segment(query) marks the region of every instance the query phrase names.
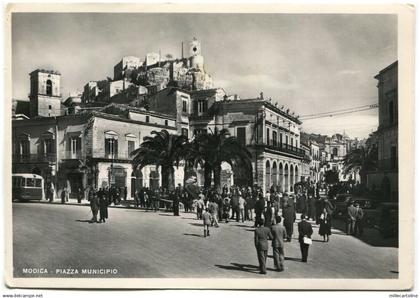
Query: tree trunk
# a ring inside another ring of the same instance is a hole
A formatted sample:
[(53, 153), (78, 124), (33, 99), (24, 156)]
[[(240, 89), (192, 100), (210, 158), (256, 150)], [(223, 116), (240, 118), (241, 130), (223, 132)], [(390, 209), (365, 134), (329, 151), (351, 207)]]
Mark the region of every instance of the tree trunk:
[(221, 193), (221, 171), (222, 169), (220, 164), (219, 164), (215, 166), (213, 170), (214, 172), (214, 186), (217, 192), (220, 193)]
[(204, 168), (204, 188), (209, 189), (211, 187), (212, 173), (212, 169), (210, 165), (206, 162), (205, 161)]
[(173, 190), (175, 188), (174, 169), (172, 166), (162, 166), (162, 187), (169, 190)]

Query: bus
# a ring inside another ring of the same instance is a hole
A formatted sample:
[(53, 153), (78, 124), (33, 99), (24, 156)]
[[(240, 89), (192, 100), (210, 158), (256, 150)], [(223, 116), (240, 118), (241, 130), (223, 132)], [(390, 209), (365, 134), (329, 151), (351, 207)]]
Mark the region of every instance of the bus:
[(44, 197), (44, 180), (42, 176), (34, 174), (12, 174), (12, 200), (19, 200), (23, 201), (34, 200), (42, 200)]

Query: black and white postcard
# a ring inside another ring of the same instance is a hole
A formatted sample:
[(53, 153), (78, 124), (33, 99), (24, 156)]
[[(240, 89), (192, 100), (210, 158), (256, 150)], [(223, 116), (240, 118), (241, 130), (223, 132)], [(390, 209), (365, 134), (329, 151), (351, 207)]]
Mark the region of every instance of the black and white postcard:
[(6, 284), (11, 287), (78, 288), (338, 289), (408, 289), (413, 285), (414, 155), (414, 7), (407, 5), (376, 5), (354, 6), (290, 5), (82, 4), (9, 4), (6, 14), (6, 91), (5, 180)]

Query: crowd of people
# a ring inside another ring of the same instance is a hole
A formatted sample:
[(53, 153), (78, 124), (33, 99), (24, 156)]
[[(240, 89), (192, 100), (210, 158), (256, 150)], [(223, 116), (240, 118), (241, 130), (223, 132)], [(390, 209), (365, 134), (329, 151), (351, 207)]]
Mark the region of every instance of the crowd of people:
[[(300, 220), (298, 224), (298, 241), (300, 246), (302, 262), (307, 262), (313, 232), (310, 220), (319, 226), (318, 232), (325, 242), (329, 242), (331, 233), (331, 223), (335, 207), (328, 197), (328, 187), (308, 181), (294, 185), (294, 193), (280, 192), (277, 188), (271, 187), (265, 194), (259, 186), (249, 187), (224, 186), (219, 193), (215, 188), (201, 189), (195, 194), (180, 185), (171, 191), (161, 188), (154, 190), (143, 188), (137, 190), (134, 195), (134, 207), (157, 212), (161, 208), (172, 211), (174, 216), (179, 216), (180, 208), (187, 212), (195, 212), (197, 220), (203, 221), (203, 237), (210, 237), (211, 227), (219, 228), (221, 222), (228, 223), (232, 221), (241, 222), (250, 221), (255, 230), (254, 235), (255, 247), (257, 251), (260, 273), (266, 275), (266, 263), (269, 243), (271, 239), (273, 252), (274, 266), (277, 271), (284, 271), (284, 242), (292, 242), (293, 230), (297, 214), (300, 214)], [(114, 187), (97, 189), (88, 186), (87, 194), (92, 214), (91, 222), (100, 223), (105, 223), (108, 218), (108, 206), (112, 204), (116, 205), (120, 204), (122, 198), (126, 200), (127, 189)], [(357, 202), (350, 201), (346, 216), (346, 233), (354, 235), (363, 233), (363, 211)], [(67, 192), (63, 189), (62, 202), (66, 202)], [(78, 198), (78, 202), (82, 201)]]

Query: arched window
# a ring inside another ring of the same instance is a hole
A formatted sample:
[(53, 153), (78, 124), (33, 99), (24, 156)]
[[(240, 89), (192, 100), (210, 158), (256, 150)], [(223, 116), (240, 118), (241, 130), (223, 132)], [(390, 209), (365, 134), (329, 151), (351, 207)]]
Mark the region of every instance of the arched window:
[(266, 191), (269, 190), (271, 184), (270, 177), (271, 179), (270, 163), (267, 159), (266, 164), (266, 170), (265, 174), (266, 178)]
[(51, 80), (47, 80), (46, 83), (46, 95), (52, 95), (52, 82)]
[(333, 149), (333, 156), (338, 156), (338, 148), (336, 147), (334, 148)]

